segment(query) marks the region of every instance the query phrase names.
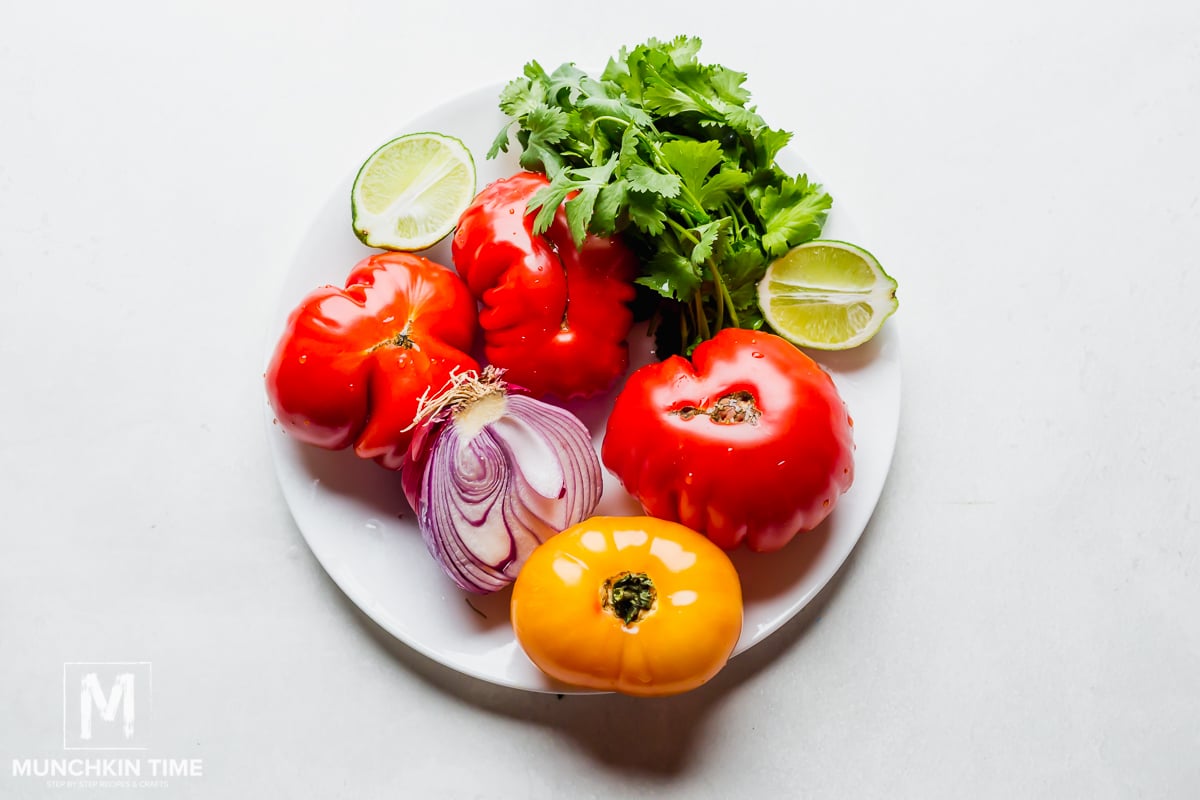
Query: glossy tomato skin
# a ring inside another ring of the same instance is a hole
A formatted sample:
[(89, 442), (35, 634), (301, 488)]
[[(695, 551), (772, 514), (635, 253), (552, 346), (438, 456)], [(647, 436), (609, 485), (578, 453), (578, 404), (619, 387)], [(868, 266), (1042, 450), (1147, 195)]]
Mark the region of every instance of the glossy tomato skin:
[(281, 426), (297, 440), (331, 450), (353, 446), (358, 456), (375, 460), (391, 470), (402, 467), (412, 432), (404, 430), (412, 424), (420, 396), (432, 387), (434, 393), (447, 383), (452, 371), (479, 368), (468, 354), (476, 329), (476, 303), (456, 273), (425, 258), (407, 253), (384, 253), (368, 257), (355, 266), (343, 288), (324, 286), (310, 293), (290, 315), (266, 373), (267, 394)]
[[(511, 601), (511, 619), (519, 643), (533, 662), (551, 677), (579, 687), (644, 696), (677, 694), (697, 687), (714, 677), (727, 662), (740, 636), (744, 605), (738, 575), (728, 556), (704, 537), (676, 523), (649, 517), (593, 517), (563, 531), (536, 548), (516, 578)], [(608, 580), (627, 574), (647, 576), (654, 589), (654, 601), (645, 614), (627, 623), (606, 605)]]
[(549, 183), (544, 175), (526, 172), (492, 183), (480, 193), (461, 217), (451, 246), (455, 267), (483, 306), (478, 320), (484, 333), (485, 355), (490, 364), (506, 369), (506, 380), (529, 390), (535, 397), (551, 394), (564, 399), (589, 396), (607, 390), (628, 368), (627, 338), (633, 320), (628, 304), (634, 297), (635, 257), (619, 240), (589, 235), (579, 250), (572, 241), (564, 209), (560, 206), (549, 229), (542, 235), (533, 235), (534, 216), (525, 213), (530, 198)]
[(726, 329), (696, 348), (690, 361), (678, 356), (641, 368), (631, 375), (615, 403), (602, 444), (602, 460), (650, 515), (680, 522), (704, 534), (725, 550), (745, 543), (753, 551), (774, 551), (786, 545), (796, 533), (813, 529), (824, 520), (853, 481), (852, 421), (830, 377), (808, 356), (780, 337), (757, 331)]

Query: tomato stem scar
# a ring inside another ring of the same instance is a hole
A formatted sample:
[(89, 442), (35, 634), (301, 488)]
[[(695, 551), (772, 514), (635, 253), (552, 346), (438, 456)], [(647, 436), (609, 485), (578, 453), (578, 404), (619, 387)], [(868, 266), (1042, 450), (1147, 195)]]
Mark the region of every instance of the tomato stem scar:
[(653, 608), (657, 594), (654, 583), (646, 573), (632, 573), (627, 571), (609, 578), (604, 582), (602, 593), (602, 606), (628, 626), (645, 618)]
[(409, 319), (402, 330), (397, 333), (391, 338), (383, 340), (372, 347), (370, 353), (384, 347), (396, 347), (404, 349), (420, 349), (410, 335), (413, 320)]
[(686, 421), (698, 416), (707, 416), (711, 422), (718, 424), (757, 424), (762, 412), (757, 406), (754, 396), (749, 392), (744, 390), (722, 396), (708, 409), (692, 406), (686, 406), (672, 412)]

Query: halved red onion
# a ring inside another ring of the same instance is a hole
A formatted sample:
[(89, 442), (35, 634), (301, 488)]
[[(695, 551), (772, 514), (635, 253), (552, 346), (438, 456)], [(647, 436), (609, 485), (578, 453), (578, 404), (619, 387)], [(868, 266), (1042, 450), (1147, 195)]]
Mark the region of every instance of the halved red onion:
[(425, 404), (401, 480), (408, 502), (416, 510), (420, 531), (431, 554), (457, 586), (475, 593), (495, 592), (513, 581), (529, 554), (544, 540), (591, 515), (602, 492), (601, 468), (587, 428), (577, 417), (563, 409), (515, 392), (501, 380), (499, 371), (488, 368), (481, 374), (470, 372), (458, 375), (447, 390)]

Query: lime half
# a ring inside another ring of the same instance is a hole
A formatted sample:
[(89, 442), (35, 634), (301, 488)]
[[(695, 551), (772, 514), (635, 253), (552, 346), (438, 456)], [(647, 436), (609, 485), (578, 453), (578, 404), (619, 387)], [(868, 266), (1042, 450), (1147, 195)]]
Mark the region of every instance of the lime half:
[(770, 265), (758, 287), (759, 305), (768, 324), (783, 337), (800, 346), (826, 350), (848, 349), (864, 343), (873, 337), (898, 306), (896, 295), (897, 284), (870, 253), (852, 244), (829, 240), (817, 240), (793, 248)]
[(443, 134), (426, 132), (405, 135), (388, 142), (375, 151), (362, 166), (354, 182), (352, 193), (352, 214), (355, 233), (365, 245), (389, 250), (410, 251), (428, 248), (450, 233), (475, 194), (476, 171), (471, 153), (460, 140)]

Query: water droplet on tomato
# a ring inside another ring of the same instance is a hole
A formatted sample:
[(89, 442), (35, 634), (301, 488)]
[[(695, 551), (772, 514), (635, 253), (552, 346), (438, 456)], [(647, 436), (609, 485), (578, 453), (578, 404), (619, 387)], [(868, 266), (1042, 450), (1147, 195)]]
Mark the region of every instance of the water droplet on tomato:
[(307, 359), (307, 355), (301, 355), (298, 359), (299, 363), (302, 364), (306, 363)]
[(755, 351), (750, 354), (754, 358), (762, 358), (764, 357), (762, 353), (760, 352)]

